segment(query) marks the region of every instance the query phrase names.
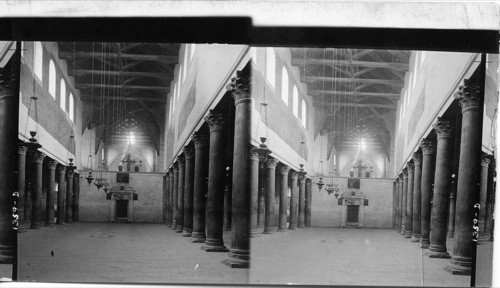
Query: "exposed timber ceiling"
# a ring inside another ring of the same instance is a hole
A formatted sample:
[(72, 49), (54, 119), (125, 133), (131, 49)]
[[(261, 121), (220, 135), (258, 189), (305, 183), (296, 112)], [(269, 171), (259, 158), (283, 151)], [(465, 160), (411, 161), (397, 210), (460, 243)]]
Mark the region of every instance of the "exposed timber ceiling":
[(391, 127), (390, 121), (394, 121), (394, 115), (409, 66), (410, 51), (361, 49), (305, 48), (291, 48), (292, 64), (300, 69), (301, 81), (307, 85), (307, 94), (312, 97), (315, 110), (323, 115), (316, 127), (315, 136), (319, 133), (333, 132), (335, 136), (335, 146), (340, 147), (359, 147), (359, 137), (364, 137), (368, 144), (375, 148), (381, 148), (389, 154)]
[(109, 144), (126, 142), (128, 132), (135, 132), (135, 142), (152, 145), (159, 151), (160, 139), (160, 133), (163, 129), (163, 121), (165, 105), (170, 88), (170, 84), (174, 77), (174, 69), (178, 62), (180, 44), (164, 43), (68, 42), (59, 42), (59, 58), (67, 61), (68, 75), (75, 77), (75, 87), (81, 91), (81, 99), (84, 104), (83, 115), (83, 130), (94, 127), (98, 127), (97, 143), (102, 140)]

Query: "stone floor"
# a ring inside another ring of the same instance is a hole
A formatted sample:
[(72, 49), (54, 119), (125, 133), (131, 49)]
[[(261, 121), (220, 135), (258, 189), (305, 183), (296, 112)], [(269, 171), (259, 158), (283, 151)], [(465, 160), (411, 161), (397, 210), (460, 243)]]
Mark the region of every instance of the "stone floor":
[[(67, 225), (28, 231), (19, 235), (19, 256), (18, 281), (67, 282), (117, 282), (140, 283), (222, 283), (243, 284), (248, 283), (248, 269), (231, 269), (221, 262), (227, 257), (227, 253), (208, 253), (201, 249), (202, 243), (191, 243), (190, 238), (184, 237), (167, 227), (160, 224), (74, 223)], [(230, 232), (225, 232), (224, 240), (228, 249), (230, 245)]]
[[(308, 228), (284, 232), (276, 232), (271, 235), (262, 234), (252, 239), (251, 246), (252, 267), (250, 271), (250, 284), (300, 284), (394, 286), (442, 286), (465, 287), (470, 286), (470, 276), (463, 276), (451, 275), (442, 268), (449, 263), (449, 259), (431, 259), (423, 254), (428, 250), (419, 249), (419, 244), (411, 242), (406, 238), (390, 229), (352, 229), (330, 228)], [(491, 286), (491, 270), (492, 242), (486, 242), (478, 246), (478, 258), (481, 262), (478, 266), (478, 278), (475, 286)], [(448, 239), (448, 251), (451, 252), (451, 239)]]

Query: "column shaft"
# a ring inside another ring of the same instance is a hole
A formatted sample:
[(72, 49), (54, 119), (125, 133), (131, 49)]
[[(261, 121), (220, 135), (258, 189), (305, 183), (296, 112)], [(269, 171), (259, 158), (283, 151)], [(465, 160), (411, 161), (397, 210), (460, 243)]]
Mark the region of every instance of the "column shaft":
[(407, 164), (408, 174), (408, 187), (407, 196), (406, 217), (406, 222), (405, 237), (407, 238), (411, 238), (413, 225), (413, 203), (414, 173), (414, 165), (412, 161), (411, 162)]
[(207, 163), (208, 163), (207, 158), (206, 143), (204, 135), (198, 132), (195, 132), (192, 137), (195, 147), (195, 163), (194, 176), (193, 199), (193, 223), (192, 242), (199, 243), (204, 243), (206, 238), (205, 229), (206, 197), (207, 191), (206, 178), (208, 174)]
[(31, 162), (34, 168), (32, 178), (33, 187), (32, 192), (32, 206), (31, 229), (37, 229), (41, 228), (41, 223), (44, 219), (41, 219), (42, 215), (41, 207), (42, 203), (41, 199), (42, 195), (42, 183), (43, 159), (45, 158), (45, 154), (41, 152), (37, 151), (32, 156)]
[(407, 210), (408, 180), (408, 173), (407, 168), (403, 168), (402, 197), (402, 205), (401, 203), (402, 218), (401, 222), (402, 224), (401, 235), (405, 235), (406, 231), (407, 220), (407, 216), (406, 214)]
[(265, 192), (266, 196), (265, 215), (265, 225), (263, 233), (267, 234), (271, 234), (275, 231), (274, 218), (274, 210), (275, 194), (275, 190), (276, 182), (275, 184), (276, 166), (279, 161), (273, 158), (269, 158), (266, 162), (265, 167), (266, 165), (266, 170), (267, 178)]
[(167, 203), (168, 203), (167, 199), (168, 195), (167, 192), (167, 182), (168, 176), (166, 175), (163, 176), (162, 202), (162, 221), (163, 223), (167, 223), (167, 218), (168, 220), (167, 213)]
[(72, 210), (73, 202), (73, 181), (74, 171), (76, 167), (74, 166), (68, 166), (66, 171), (67, 183), (66, 196), (65, 223), (73, 223), (73, 214), (72, 216), (73, 208)]
[(46, 214), (45, 225), (48, 226), (54, 226), (54, 204), (55, 182), (55, 170), (58, 163), (58, 162), (54, 160), (50, 160), (48, 163), (48, 173), (49, 171), (48, 180), (49, 180), (48, 187), (47, 195), (46, 208)]
[(211, 109), (209, 115), (205, 119), (208, 123), (210, 127), (208, 183), (208, 195), (206, 207), (206, 237), (205, 246), (201, 247), (208, 252), (224, 252), (229, 251), (224, 245), (222, 237), (223, 233), (224, 194), (224, 174), (225, 172), (223, 160), (224, 159), (222, 143), (222, 132), (224, 121), (221, 114), (216, 114)]
[(414, 168), (413, 185), (413, 207), (412, 214), (413, 212), (412, 219), (412, 231), (411, 242), (419, 242), (421, 237), (420, 230), (421, 232), (421, 190), (422, 168), (422, 155), (420, 151), (418, 151), (413, 153)]
[(288, 201), (287, 197), (288, 187), (288, 173), (291, 168), (285, 165), (281, 165), (279, 168), (280, 176), (280, 188), (279, 211), (279, 216), (278, 231), (283, 232), (287, 230), (287, 215)]
[(250, 232), (252, 234), (257, 234), (258, 216), (258, 208), (259, 180), (258, 182), (259, 176), (259, 156), (256, 150), (252, 147), (250, 154), (250, 168), (249, 175), (251, 180), (250, 183)]
[(452, 166), (451, 159), (452, 154), (451, 135), (452, 128), (450, 122), (445, 121), (438, 117), (437, 123), (434, 126), (437, 136), (436, 163), (434, 183), (434, 191), (432, 208), (431, 213), (431, 229), (429, 253), (429, 257), (434, 258), (450, 258), (446, 247), (447, 219), (447, 207), (449, 199), (449, 192)]
[(486, 209), (488, 181), (488, 168), (490, 163), (490, 159), (486, 157), (482, 157), (481, 160), (480, 183), (480, 198), (479, 223), (479, 236), (481, 240), (488, 240), (490, 235), (485, 235)]
[(435, 159), (436, 147), (434, 142), (430, 139), (423, 139), (420, 144), (422, 149), (423, 158), (422, 163), (421, 198), (421, 248), (425, 249), (429, 248), (430, 240), (430, 230), (431, 208), (431, 202), (433, 190), (434, 175), (435, 167)]
[(264, 161), (259, 161), (259, 185), (258, 190), (259, 188), (258, 195), (258, 212), (257, 227), (260, 228), (264, 226), (265, 218), (265, 191), (264, 191), (266, 184), (265, 185), (266, 181), (265, 165)]
[(299, 176), (298, 172), (293, 171), (291, 174), (291, 187), (290, 208), (290, 219), (289, 230), (294, 230), (297, 228), (298, 220), (298, 198), (299, 194), (298, 183), (298, 176)]
[(184, 219), (184, 195), (185, 173), (185, 159), (184, 155), (180, 155), (178, 158), (179, 171), (178, 175), (177, 204), (177, 211), (176, 228), (176, 232), (178, 233), (182, 233), (183, 231)]
[(299, 178), (299, 196), (298, 217), (298, 228), (304, 228), (305, 226), (305, 185), (306, 179), (305, 175), (300, 175)]
[(18, 212), (19, 220), (18, 218), (19, 225), (19, 229), (26, 228), (25, 219), (26, 193), (25, 195), (26, 172), (26, 158), (27, 146), (18, 146), (18, 158), (19, 156), (18, 163), (18, 183), (19, 199), (17, 207), (18, 207)]
[(484, 235), (486, 236), (482, 237), (491, 241), (492, 230), (493, 222), (492, 216), (493, 212), (493, 194), (495, 182), (493, 182), (494, 177), (496, 172), (494, 159), (492, 159), (492, 161), (490, 165), (489, 166), (488, 176), (487, 195), (486, 210), (485, 217), (485, 228)]
[(307, 179), (306, 181), (305, 192), (306, 190), (305, 211), (305, 227), (311, 227), (311, 216), (312, 196), (312, 183), (311, 179)]
[(193, 160), (194, 154), (194, 150), (191, 146), (187, 146), (184, 148), (185, 160), (185, 174), (184, 197), (184, 212), (183, 235), (185, 237), (192, 237), (193, 220), (193, 200), (194, 178), (194, 165)]
[(400, 233), (403, 231), (403, 187), (404, 187), (403, 182), (403, 175), (401, 172), (399, 175), (399, 185), (398, 210), (398, 224), (399, 224), (397, 232)]
[(73, 202), (72, 206), (73, 210), (73, 221), (75, 222), (79, 222), (79, 205), (80, 185), (80, 180), (79, 173), (77, 173), (73, 178)]
[(66, 172), (66, 166), (58, 164), (57, 169), (58, 188), (57, 205), (57, 215), (56, 224), (61, 225), (65, 223), (64, 220), (65, 216), (66, 194), (66, 176), (65, 178)]
[(172, 206), (172, 230), (176, 230), (177, 225), (178, 213), (178, 208), (177, 210), (178, 202), (178, 192), (179, 172), (179, 167), (178, 162), (173, 163), (174, 179), (173, 183)]

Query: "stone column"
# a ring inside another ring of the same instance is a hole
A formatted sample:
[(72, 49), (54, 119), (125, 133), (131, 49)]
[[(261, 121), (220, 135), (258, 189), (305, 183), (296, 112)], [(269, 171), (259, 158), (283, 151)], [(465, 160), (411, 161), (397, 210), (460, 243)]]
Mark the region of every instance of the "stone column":
[(298, 228), (305, 228), (305, 183), (307, 178), (303, 175), (299, 175), (299, 196), (298, 217)]
[(183, 231), (184, 219), (184, 200), (185, 168), (185, 157), (182, 153), (178, 158), (178, 165), (179, 169), (178, 170), (177, 197), (177, 211), (176, 228), (176, 232), (178, 233), (182, 233)]
[[(221, 114), (217, 114), (210, 110), (209, 114), (204, 118), (210, 127), (209, 161), (208, 178), (208, 195), (206, 207), (206, 238), (205, 245), (201, 248), (208, 252), (226, 252), (229, 250), (224, 246), (223, 239), (223, 224), (224, 202), (224, 160), (222, 143), (222, 136), (224, 125), (224, 120)], [(237, 146), (235, 142), (235, 147)]]
[(73, 177), (73, 206), (72, 204), (73, 210), (73, 221), (75, 222), (79, 222), (79, 205), (80, 185), (80, 174), (78, 173), (75, 174), (77, 175)]
[(278, 160), (274, 158), (268, 158), (265, 164), (266, 168), (266, 172), (267, 178), (265, 191), (266, 193), (265, 198), (266, 202), (265, 207), (265, 221), (264, 234), (271, 234), (275, 231), (274, 218), (274, 212), (275, 190), (275, 176), (276, 172), (275, 171)]
[(392, 202), (392, 229), (395, 229), (396, 225), (396, 218), (395, 220), (396, 214), (396, 181), (394, 181), (393, 184)]
[(431, 215), (431, 232), (429, 252), (429, 257), (434, 258), (450, 258), (446, 248), (447, 210), (449, 195), (450, 183), (452, 167), (451, 159), (453, 146), (451, 142), (452, 128), (451, 123), (438, 117), (437, 123), (433, 125), (437, 135), (436, 162), (436, 166), (435, 171), (433, 201)]
[(192, 137), (195, 147), (195, 163), (194, 176), (193, 199), (193, 223), (192, 242), (197, 243), (204, 243), (206, 238), (205, 229), (205, 214), (206, 198), (205, 196), (207, 192), (206, 187), (206, 178), (208, 174), (206, 157), (207, 158), (206, 143), (204, 135), (198, 132), (194, 132)]
[(480, 198), (479, 223), (479, 234), (480, 240), (488, 240), (490, 235), (485, 235), (486, 209), (488, 181), (488, 168), (490, 163), (490, 159), (486, 155), (481, 157), (481, 161), (480, 184)]
[(44, 219), (41, 219), (42, 215), (41, 205), (42, 189), (42, 181), (43, 161), (46, 156), (45, 154), (37, 150), (31, 157), (31, 162), (33, 166), (32, 183), (33, 183), (32, 192), (32, 203), (31, 224), (30, 228), (37, 229), (41, 228), (41, 223)]
[(17, 208), (17, 213), (19, 217), (18, 221), (19, 225), (19, 229), (23, 229), (26, 228), (25, 219), (25, 210), (26, 200), (25, 202), (26, 196), (25, 192), (26, 172), (26, 153), (28, 149), (26, 146), (20, 145), (18, 148), (18, 186), (19, 198)]
[(400, 214), (399, 208), (400, 198), (399, 190), (400, 185), (399, 176), (398, 176), (395, 181), (395, 223), (395, 230), (396, 232), (400, 232), (399, 214)]
[(290, 223), (288, 229), (290, 230), (294, 230), (297, 228), (298, 216), (297, 212), (298, 212), (297, 205), (298, 207), (298, 196), (299, 192), (298, 185), (298, 179), (299, 173), (295, 171), (291, 171), (291, 187), (290, 208)]
[(488, 176), (487, 195), (486, 209), (485, 218), (485, 224), (484, 239), (493, 240), (491, 239), (493, 222), (492, 216), (493, 212), (493, 194), (495, 182), (493, 182), (493, 180), (495, 176), (496, 170), (494, 158), (491, 158), (492, 162), (489, 166)]
[(425, 249), (429, 248), (430, 240), (430, 231), (431, 209), (431, 202), (433, 190), (434, 175), (435, 167), (435, 161), (436, 147), (435, 142), (428, 138), (426, 138), (421, 140), (420, 147), (421, 145), (423, 158), (422, 163), (421, 197), (421, 248)]
[(421, 196), (422, 162), (422, 154), (420, 150), (413, 153), (414, 170), (413, 183), (413, 194), (412, 225), (412, 229), (411, 242), (419, 242), (421, 237), (420, 230), (421, 232)]
[(57, 215), (56, 224), (60, 225), (64, 224), (66, 199), (66, 181), (65, 177), (66, 173), (66, 166), (59, 164), (57, 167), (57, 171), (58, 187), (57, 208)]
[(172, 210), (172, 230), (176, 230), (177, 226), (178, 212), (177, 206), (178, 204), (178, 193), (179, 173), (179, 166), (177, 161), (173, 165), (174, 179), (173, 183)]
[(306, 196), (305, 205), (305, 227), (311, 227), (311, 214), (312, 194), (312, 180), (308, 178), (306, 181), (305, 192)]
[(250, 184), (250, 232), (253, 238), (257, 232), (258, 218), (258, 203), (259, 185), (258, 181), (259, 177), (258, 178), (259, 172), (259, 155), (256, 149), (253, 146), (250, 151), (250, 169), (248, 174), (251, 179)]
[[(250, 142), (251, 138), (252, 101), (251, 94), (250, 64), (240, 71), (237, 71), (236, 76), (232, 78), (230, 84), (226, 87), (232, 94), (235, 101), (235, 116), (233, 162), (232, 193), (232, 210), (231, 248), (228, 255), (230, 257), (224, 262), (231, 267), (248, 268), (250, 264), (250, 200), (251, 195), (254, 193), (251, 189), (258, 189), (258, 159), (251, 150)], [(257, 173), (252, 173), (248, 176), (248, 171), (257, 171)], [(257, 184), (255, 188), (252, 188), (254, 184)]]
[(67, 183), (66, 196), (66, 200), (65, 223), (73, 223), (72, 209), (73, 199), (73, 178), (76, 167), (71, 165), (67, 167), (66, 171)]
[(403, 229), (403, 183), (403, 173), (400, 173), (398, 176), (398, 227), (397, 232), (400, 233)]
[(169, 168), (168, 173), (168, 195), (167, 193), (168, 199), (167, 211), (168, 219), (167, 226), (172, 228), (173, 218), (174, 220), (173, 213), (173, 191), (173, 179), (174, 177), (172, 168)]
[(48, 179), (49, 179), (47, 195), (46, 206), (46, 213), (45, 226), (54, 226), (54, 204), (55, 182), (55, 171), (56, 167), (58, 164), (58, 162), (54, 160), (50, 160), (48, 163), (49, 174)]
[(454, 235), (455, 218), (456, 212), (456, 186), (454, 174), (452, 176), (452, 181), (450, 190), (449, 205), (448, 225), (447, 232), (447, 237), (452, 238)]
[(170, 214), (170, 204), (169, 199), (170, 201), (170, 175), (168, 171), (165, 174), (163, 182), (163, 219), (164, 223), (170, 226), (169, 223), (171, 223)]
[(278, 230), (276, 231), (282, 232), (287, 231), (287, 211), (288, 205), (287, 200), (288, 184), (288, 174), (290, 170), (290, 166), (282, 165), (279, 167), (280, 177), (280, 190), (279, 217)]
[(408, 169), (404, 168), (402, 174), (403, 172), (402, 192), (402, 203), (401, 207), (402, 215), (402, 221), (401, 219), (402, 226), (401, 231), (401, 235), (405, 235), (406, 233), (407, 216), (406, 214), (407, 208), (406, 210), (407, 206), (408, 180)]
[(184, 212), (183, 235), (185, 237), (192, 237), (193, 219), (193, 200), (194, 178), (194, 165), (193, 160), (194, 154), (194, 150), (191, 146), (187, 146), (184, 148), (185, 162), (185, 173), (184, 196)]
[(413, 198), (414, 176), (414, 165), (413, 161), (411, 161), (407, 164), (408, 174), (408, 185), (407, 196), (406, 217), (406, 221), (405, 238), (411, 238), (412, 233), (413, 221)]
[(231, 182), (232, 172), (230, 169), (230, 167), (226, 167), (225, 170), (224, 191), (224, 203), (223, 224), (223, 231), (231, 231), (231, 220), (232, 214), (231, 216), (232, 195), (232, 186), (231, 188), (232, 183)]
[(481, 132), (482, 108), (480, 105), (482, 97), (479, 86), (475, 86), (470, 80), (464, 80), (464, 86), (460, 86), (458, 91), (454, 96), (458, 99), (462, 109), (462, 122), (461, 133), (460, 154), (457, 189), (456, 210), (460, 212), (456, 214), (455, 230), (453, 241), (453, 255), (449, 265), (445, 269), (455, 274), (465, 274), (469, 275), (471, 273), (472, 253), (472, 245), (473, 207), (475, 200), (474, 194), (478, 193), (476, 181), (479, 173), (477, 165), (480, 163), (481, 143)]

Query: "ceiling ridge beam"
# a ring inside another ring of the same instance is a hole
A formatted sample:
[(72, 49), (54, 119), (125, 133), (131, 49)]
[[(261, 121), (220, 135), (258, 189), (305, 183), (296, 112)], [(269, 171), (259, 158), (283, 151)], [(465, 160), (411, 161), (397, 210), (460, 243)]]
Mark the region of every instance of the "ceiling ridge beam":
[(178, 56), (171, 56), (163, 55), (155, 54), (157, 55), (147, 54), (139, 54), (115, 53), (89, 52), (85, 52), (77, 51), (74, 52), (60, 51), (58, 55), (60, 59), (65, 59), (65, 60), (77, 58), (100, 58), (109, 59), (113, 58), (120, 59), (141, 60), (144, 61), (157, 61), (165, 63), (178, 64)]
[(113, 71), (94, 70), (78, 69), (68, 69), (68, 76), (80, 76), (92, 74), (99, 75), (121, 76), (140, 77), (150, 77), (162, 79), (166, 80), (174, 78), (164, 73), (153, 72), (131, 71), (117, 71), (119, 70)]
[(127, 89), (154, 90), (160, 90), (169, 91), (170, 87), (162, 86), (158, 86), (136, 85), (113, 85), (97, 83), (77, 83), (75, 86), (76, 89), (97, 88), (114, 88), (119, 89), (123, 88)]
[(321, 90), (311, 90), (307, 93), (311, 96), (321, 96), (326, 94), (329, 95), (335, 95), (354, 96), (358, 96), (377, 97), (400, 98), (400, 94), (392, 93), (367, 92), (353, 91), (341, 91)]
[(383, 68), (399, 70), (405, 70), (405, 71), (409, 69), (409, 64), (407, 63), (386, 62), (368, 61), (344, 60), (322, 59), (309, 58), (303, 59), (294, 58), (292, 61), (292, 65), (299, 65), (303, 64), (320, 65), (326, 64), (341, 66), (355, 66), (371, 68)]
[(336, 78), (332, 77), (314, 76), (306, 76), (303, 81), (311, 83), (323, 81), (334, 82), (359, 83), (382, 84), (394, 86), (399, 86), (403, 87), (404, 85), (404, 81), (402, 80), (387, 79), (369, 78)]

